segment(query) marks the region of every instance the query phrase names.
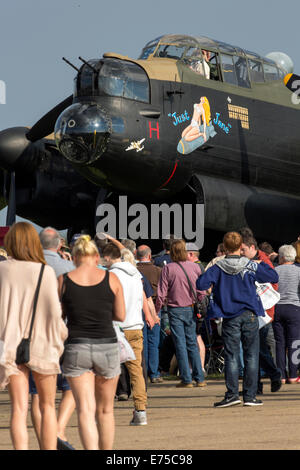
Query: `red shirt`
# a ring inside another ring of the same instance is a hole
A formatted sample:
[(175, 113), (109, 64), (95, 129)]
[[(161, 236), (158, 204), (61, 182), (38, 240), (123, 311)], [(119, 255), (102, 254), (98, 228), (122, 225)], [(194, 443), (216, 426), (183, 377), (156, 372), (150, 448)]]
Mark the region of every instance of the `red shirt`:
[[(267, 254), (260, 250), (258, 250), (257, 255), (257, 259), (262, 261), (264, 262), (274, 269), (274, 267), (271, 261), (267, 255)], [(274, 306), (266, 311), (268, 315), (272, 318), (272, 322), (274, 318), (275, 308), (275, 306)], [(278, 290), (278, 284), (276, 283), (277, 284), (272, 284), (272, 286), (277, 292)]]

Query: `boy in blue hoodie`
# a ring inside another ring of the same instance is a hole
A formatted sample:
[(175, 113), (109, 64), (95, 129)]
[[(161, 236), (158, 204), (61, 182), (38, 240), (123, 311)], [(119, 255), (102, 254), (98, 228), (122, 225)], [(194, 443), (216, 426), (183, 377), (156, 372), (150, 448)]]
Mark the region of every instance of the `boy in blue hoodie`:
[(260, 299), (256, 292), (255, 281), (262, 283), (268, 282), (273, 283), (278, 283), (278, 276), (275, 270), (263, 262), (251, 261), (241, 255), (242, 236), (236, 232), (229, 232), (224, 236), (223, 243), (227, 253), (226, 257), (218, 262), (198, 278), (196, 286), (200, 290), (209, 290), (212, 286), (213, 294), (213, 300), (209, 303), (208, 318), (223, 318), (222, 331), (225, 359), (225, 379), (227, 391), (223, 400), (214, 404), (215, 407), (227, 407), (240, 404), (238, 387), (239, 373), (239, 360), (240, 340), (242, 343), (245, 367), (243, 381), (243, 400), (245, 406), (253, 406), (262, 405), (262, 401), (256, 399), (259, 359), (259, 335), (258, 316), (265, 316), (264, 310)]

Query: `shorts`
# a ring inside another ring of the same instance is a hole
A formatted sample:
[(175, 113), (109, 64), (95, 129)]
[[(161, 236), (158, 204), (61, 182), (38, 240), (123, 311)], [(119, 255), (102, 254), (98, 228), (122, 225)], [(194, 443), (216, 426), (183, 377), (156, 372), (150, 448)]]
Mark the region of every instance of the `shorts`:
[[(65, 391), (71, 390), (71, 389), (66, 378), (64, 378), (62, 374), (58, 374), (57, 377), (57, 390), (64, 392)], [(29, 379), (29, 393), (32, 395), (34, 395), (38, 393), (36, 387), (32, 374), (32, 372), (30, 372)]]
[(118, 342), (114, 342), (110, 343), (92, 344), (87, 343), (73, 344), (66, 344), (64, 354), (63, 366), (64, 376), (69, 377), (77, 377), (87, 372), (94, 372), (95, 376), (100, 376), (109, 379), (120, 375), (121, 370), (120, 365), (120, 355)]

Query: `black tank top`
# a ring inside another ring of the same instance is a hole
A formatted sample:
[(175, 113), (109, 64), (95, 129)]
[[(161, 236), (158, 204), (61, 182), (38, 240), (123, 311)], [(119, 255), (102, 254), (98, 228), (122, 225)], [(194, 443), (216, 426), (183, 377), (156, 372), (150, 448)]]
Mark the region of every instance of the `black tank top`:
[(81, 338), (115, 338), (116, 334), (112, 324), (113, 306), (115, 296), (110, 287), (109, 282), (109, 273), (107, 270), (104, 279), (98, 284), (91, 286), (81, 286), (72, 281), (68, 276), (64, 276), (64, 285), (63, 289), (62, 302), (67, 319), (67, 325), (69, 332), (68, 339)]

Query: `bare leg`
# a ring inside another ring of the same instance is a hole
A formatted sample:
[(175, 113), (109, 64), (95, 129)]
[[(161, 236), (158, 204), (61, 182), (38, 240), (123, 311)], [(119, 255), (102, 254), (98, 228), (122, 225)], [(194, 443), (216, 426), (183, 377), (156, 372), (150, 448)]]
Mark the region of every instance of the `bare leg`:
[(190, 125), (184, 129), (182, 133), (182, 138), (184, 138), (188, 132), (192, 129), (193, 129), (193, 126)]
[(204, 371), (205, 361), (205, 356), (206, 352), (205, 345), (202, 339), (201, 335), (197, 335), (197, 341), (200, 354), (201, 363), (203, 371)]
[(192, 127), (192, 128), (185, 136), (185, 141), (189, 142), (195, 140), (202, 135), (204, 135), (199, 132), (199, 128), (197, 127)]
[(98, 443), (98, 431), (95, 419), (96, 408), (95, 389), (95, 378), (94, 374), (90, 372), (87, 372), (78, 377), (68, 377), (68, 381), (72, 389), (73, 395), (75, 399), (77, 411), (78, 419), (79, 432), (82, 444), (85, 450), (99, 450)]
[(67, 390), (63, 392), (62, 399), (59, 406), (58, 415), (58, 437), (65, 441), (67, 440), (66, 435), (66, 428), (69, 421), (75, 409), (75, 401), (71, 390)]
[(41, 447), (41, 443), (40, 439), (41, 431), (41, 415), (39, 403), (39, 398), (38, 394), (32, 394), (31, 397), (31, 419), (39, 445), (40, 449)]
[(95, 385), (96, 399), (96, 415), (99, 437), (99, 448), (102, 450), (112, 450), (113, 448), (115, 430), (114, 413), (114, 400), (119, 376), (109, 379), (97, 376)]
[(8, 388), (11, 401), (11, 410), (10, 429), (12, 441), (15, 450), (28, 450), (28, 442), (27, 419), (28, 408), (29, 390), (29, 369), (25, 366), (18, 366), (22, 374), (16, 375), (10, 375), (10, 382)]
[(44, 375), (33, 371), (32, 373), (35, 382), (39, 397), (41, 416), (41, 431), (40, 435), (41, 447), (42, 450), (57, 450), (57, 424), (55, 404), (56, 388), (57, 375)]

